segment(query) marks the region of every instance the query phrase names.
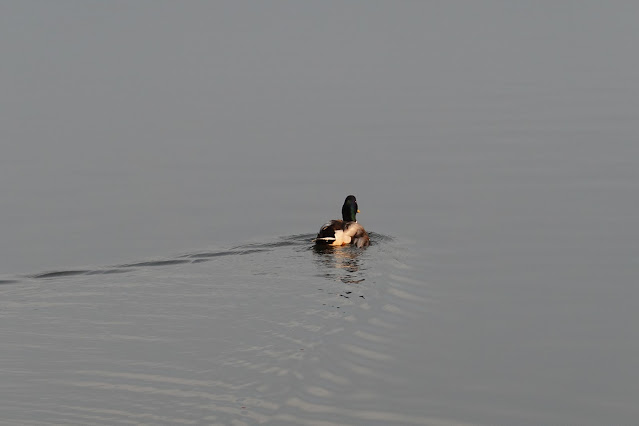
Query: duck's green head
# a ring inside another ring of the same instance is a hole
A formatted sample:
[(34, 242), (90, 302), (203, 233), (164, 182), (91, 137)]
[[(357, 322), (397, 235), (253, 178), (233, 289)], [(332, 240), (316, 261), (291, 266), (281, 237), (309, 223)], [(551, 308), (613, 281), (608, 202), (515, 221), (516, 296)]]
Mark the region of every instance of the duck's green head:
[(355, 196), (349, 194), (346, 198), (342, 208), (342, 216), (344, 221), (349, 221), (356, 222), (356, 213), (359, 213), (358, 206)]

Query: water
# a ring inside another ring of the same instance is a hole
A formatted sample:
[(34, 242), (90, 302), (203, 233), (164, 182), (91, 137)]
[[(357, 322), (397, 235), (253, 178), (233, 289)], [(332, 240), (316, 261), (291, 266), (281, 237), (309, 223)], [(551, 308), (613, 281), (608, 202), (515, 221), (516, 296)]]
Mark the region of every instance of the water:
[[(15, 2), (5, 5), (1, 18), (2, 74), (0, 200), (0, 424), (48, 424), (567, 425), (634, 424), (639, 413), (639, 334), (636, 212), (639, 206), (637, 43), (636, 4), (576, 2), (531, 5), (414, 3), (395, 7), (365, 2), (304, 4), (219, 2), (175, 6), (141, 2), (129, 6)], [(359, 199), (359, 220), (371, 233), (371, 247), (316, 249), (310, 241), (323, 223), (339, 216), (344, 197), (352, 192)]]

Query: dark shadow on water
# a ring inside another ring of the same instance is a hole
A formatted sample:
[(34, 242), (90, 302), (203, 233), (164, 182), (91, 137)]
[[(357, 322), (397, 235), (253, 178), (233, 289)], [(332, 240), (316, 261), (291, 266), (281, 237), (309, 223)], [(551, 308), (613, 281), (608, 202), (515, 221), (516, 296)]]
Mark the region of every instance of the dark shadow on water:
[[(182, 258), (189, 258), (198, 259), (197, 263), (205, 259), (224, 256), (235, 255), (242, 255), (266, 251), (261, 249), (251, 249), (253, 250), (230, 251), (214, 252), (196, 253), (179, 256)], [(189, 261), (185, 261), (181, 263), (186, 263)], [(196, 263), (196, 261), (193, 262)]]
[(300, 246), (304, 247), (308, 245), (312, 240), (315, 236), (315, 234), (293, 234), (295, 235), (280, 237), (276, 242), (256, 243), (251, 243), (238, 246), (233, 248), (234, 250), (241, 249), (272, 249), (280, 247), (293, 246)]
[(30, 278), (43, 279), (74, 276), (87, 274), (91, 271), (87, 270), (67, 270), (65, 271), (56, 271), (48, 272), (32, 275), (31, 274)]
[[(115, 266), (92, 269), (76, 269), (49, 271), (25, 276), (32, 279), (50, 279), (65, 278), (85, 275), (114, 274), (130, 272), (138, 268), (170, 266), (183, 264), (207, 262), (219, 257), (236, 255), (240, 256), (270, 251), (285, 247), (290, 247), (299, 252), (312, 250), (315, 262), (323, 272), (319, 275), (327, 278), (340, 280), (346, 283), (359, 283), (365, 280), (363, 263), (361, 258), (367, 249), (360, 249), (351, 246), (337, 247), (316, 245), (312, 242), (316, 234), (296, 234), (288, 236), (280, 237), (276, 241), (244, 244), (232, 248), (228, 250), (207, 252), (196, 252), (184, 254), (171, 259), (164, 259), (130, 263)], [(371, 246), (392, 240), (391, 237), (375, 233), (369, 233), (371, 237)], [(0, 285), (19, 283), (19, 280), (7, 279), (0, 281)]]
[(174, 259), (168, 260), (163, 260), (143, 262), (134, 263), (121, 265), (120, 266), (124, 268), (146, 267), (153, 266), (163, 266), (190, 263), (190, 260)]
[(112, 268), (114, 269), (95, 270), (87, 272), (87, 275), (97, 275), (110, 274), (114, 274), (130, 272), (132, 270), (129, 268)]
[(133, 269), (122, 267), (124, 268), (110, 268), (106, 269), (86, 270), (67, 270), (53, 271), (36, 274), (32, 275), (28, 275), (29, 278), (40, 279), (51, 279), (65, 277), (69, 277), (83, 275), (95, 275), (112, 274), (123, 273), (131, 271)]

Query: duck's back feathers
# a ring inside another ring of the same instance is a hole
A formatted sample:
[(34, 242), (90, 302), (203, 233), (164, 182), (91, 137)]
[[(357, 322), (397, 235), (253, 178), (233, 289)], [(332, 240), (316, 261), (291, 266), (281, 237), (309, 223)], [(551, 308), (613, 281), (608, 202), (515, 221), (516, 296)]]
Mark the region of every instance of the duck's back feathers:
[(362, 226), (356, 222), (346, 222), (342, 220), (333, 220), (322, 226), (316, 238), (316, 243), (338, 246), (349, 244), (354, 244), (359, 248), (367, 246), (371, 243), (368, 235)]
[(315, 240), (316, 243), (321, 244), (338, 245), (342, 245), (342, 240), (344, 220), (332, 220), (321, 227), (321, 228)]
[(356, 222), (348, 222), (345, 232), (350, 239), (350, 243), (351, 243), (360, 248), (370, 245), (370, 240), (369, 236), (365, 230), (361, 225)]
[(336, 235), (335, 235), (337, 231), (344, 231), (344, 220), (333, 220), (323, 225), (319, 232), (317, 236), (318, 239), (335, 239)]

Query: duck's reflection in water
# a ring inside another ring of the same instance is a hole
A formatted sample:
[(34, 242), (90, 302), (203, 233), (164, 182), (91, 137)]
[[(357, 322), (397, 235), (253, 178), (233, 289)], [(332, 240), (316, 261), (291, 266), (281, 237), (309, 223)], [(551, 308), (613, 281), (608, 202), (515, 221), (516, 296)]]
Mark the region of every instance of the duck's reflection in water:
[(362, 255), (365, 251), (352, 246), (341, 246), (315, 245), (313, 248), (314, 258), (316, 263), (322, 272), (321, 275), (329, 279), (338, 279), (345, 283), (359, 283), (365, 280), (362, 264)]

